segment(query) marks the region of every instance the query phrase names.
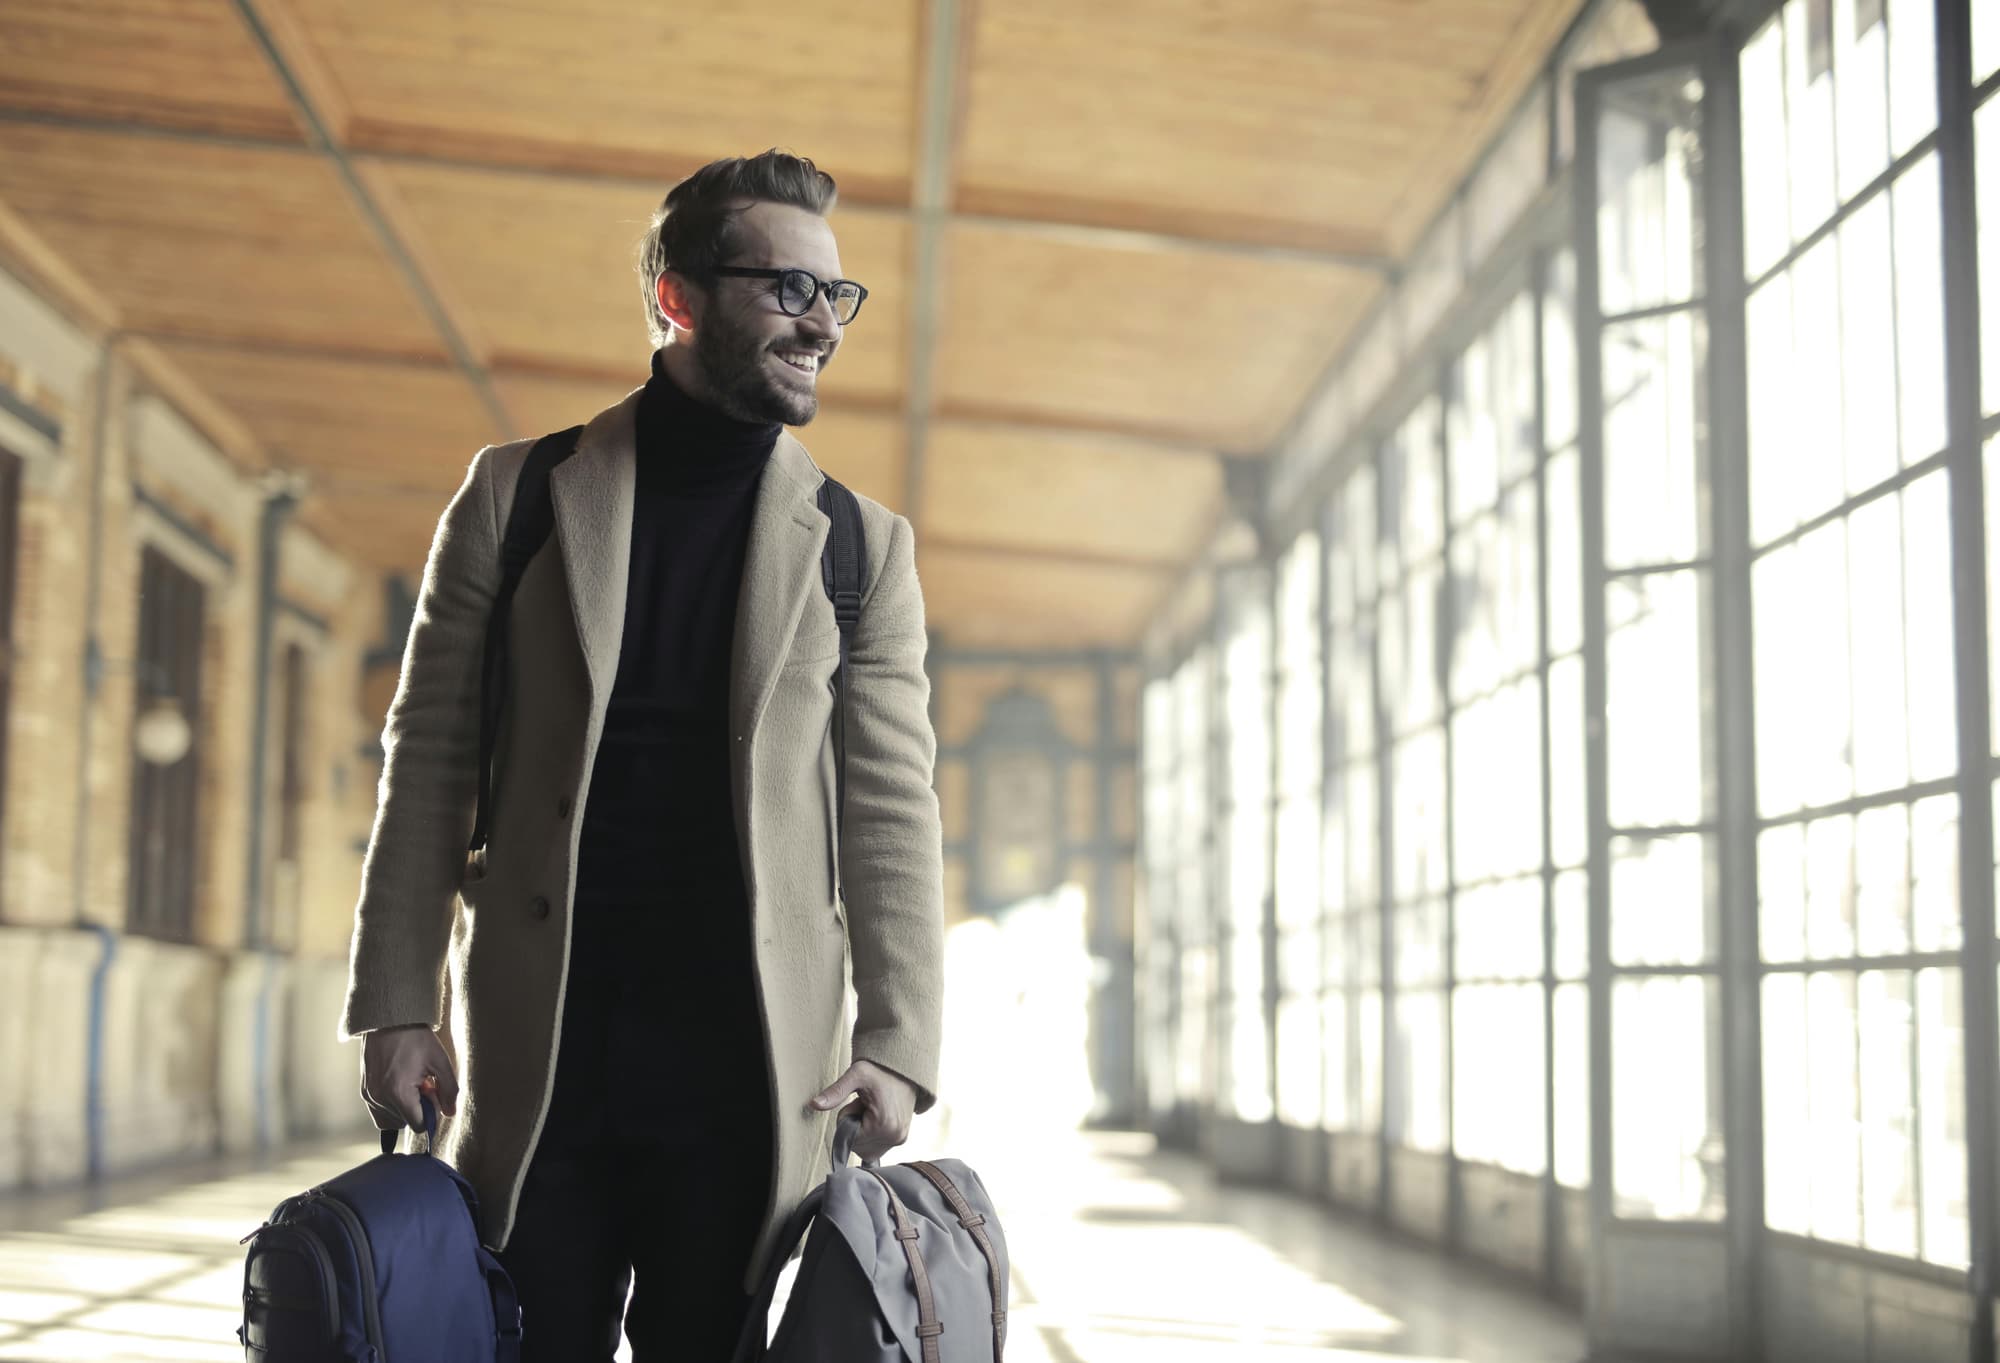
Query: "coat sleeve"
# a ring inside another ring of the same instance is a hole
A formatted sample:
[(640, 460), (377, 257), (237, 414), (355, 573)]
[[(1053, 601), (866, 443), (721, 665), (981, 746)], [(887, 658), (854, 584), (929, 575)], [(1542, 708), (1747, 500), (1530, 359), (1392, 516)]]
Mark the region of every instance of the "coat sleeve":
[(896, 514), (891, 521), (887, 550), (862, 610), (851, 649), (846, 686), (846, 819), (840, 855), (858, 1008), (851, 1052), (906, 1077), (917, 1088), (919, 1113), (935, 1103), (942, 1020), (943, 887), (940, 813), (933, 785), (936, 742), (929, 716), (929, 680), (923, 664), (927, 646), (923, 603), (915, 569), (913, 531), (906, 518)]
[(376, 814), (364, 863), (351, 950), (348, 988), (340, 1029), (341, 1039), (401, 1024), (442, 1025), (444, 959), (475, 811), (480, 688), (486, 623), (498, 586), (498, 540), (489, 448), (479, 452), (439, 521), (428, 557), (401, 668), (399, 684), (387, 714)]

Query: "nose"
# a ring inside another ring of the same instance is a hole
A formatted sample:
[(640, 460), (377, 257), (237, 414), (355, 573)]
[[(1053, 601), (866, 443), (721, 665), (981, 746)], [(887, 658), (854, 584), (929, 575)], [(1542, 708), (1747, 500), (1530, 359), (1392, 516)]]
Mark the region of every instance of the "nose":
[(813, 304), (801, 320), (810, 334), (817, 339), (837, 342), (842, 332), (829, 295), (822, 289), (814, 298)]

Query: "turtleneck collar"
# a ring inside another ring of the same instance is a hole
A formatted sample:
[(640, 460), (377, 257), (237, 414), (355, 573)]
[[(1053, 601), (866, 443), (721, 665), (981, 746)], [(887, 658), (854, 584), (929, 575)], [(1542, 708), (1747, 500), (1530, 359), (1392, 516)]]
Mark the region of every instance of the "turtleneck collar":
[(667, 491), (696, 494), (729, 490), (754, 480), (761, 472), (781, 429), (780, 424), (741, 421), (692, 397), (674, 383), (665, 368), (663, 349), (653, 352), (651, 371), (636, 410), (636, 446), (647, 481)]

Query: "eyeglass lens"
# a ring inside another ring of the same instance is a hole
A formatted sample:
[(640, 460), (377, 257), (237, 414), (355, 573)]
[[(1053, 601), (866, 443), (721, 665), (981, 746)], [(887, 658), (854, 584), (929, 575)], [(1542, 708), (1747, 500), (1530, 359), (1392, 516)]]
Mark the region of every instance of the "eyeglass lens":
[[(780, 304), (789, 315), (802, 316), (811, 309), (820, 287), (819, 282), (813, 275), (801, 270), (786, 271), (780, 281)], [(837, 320), (843, 324), (852, 319), (858, 309), (861, 299), (858, 287), (848, 281), (839, 281), (827, 288), (828, 296)]]

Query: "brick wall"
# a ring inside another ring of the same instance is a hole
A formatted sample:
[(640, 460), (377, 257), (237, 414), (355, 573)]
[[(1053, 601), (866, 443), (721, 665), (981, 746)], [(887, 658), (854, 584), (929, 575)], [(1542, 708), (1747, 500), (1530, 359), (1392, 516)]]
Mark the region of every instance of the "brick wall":
[[(256, 472), (226, 458), (189, 419), (145, 386), (126, 362), (0, 271), (0, 444), (23, 459), (13, 632), (15, 652), (0, 810), (0, 982), (0, 1116), (0, 1185), (60, 1182), (207, 1149), (230, 1148), (358, 1122), (353, 1050), (333, 1041), (361, 859), (376, 783), (363, 755), (380, 726), (361, 706), (362, 656), (382, 633), (380, 584), (296, 524), (281, 539), (279, 597), (295, 606), (276, 616), (271, 664), (275, 680), (289, 642), (306, 650), (297, 912), (275, 957), (246, 949), (248, 844), (254, 802), (266, 800), (265, 866), (277, 863), (283, 693), (274, 684), (263, 782), (252, 781), (259, 554), (264, 488)], [(151, 545), (204, 584), (193, 945), (152, 942), (125, 935), (141, 559)], [(93, 629), (107, 667), (94, 698), (84, 685), (86, 636)], [(94, 607), (89, 588), (94, 534), (98, 580)], [(88, 1042), (93, 1011), (102, 1040), (94, 1053)]]

